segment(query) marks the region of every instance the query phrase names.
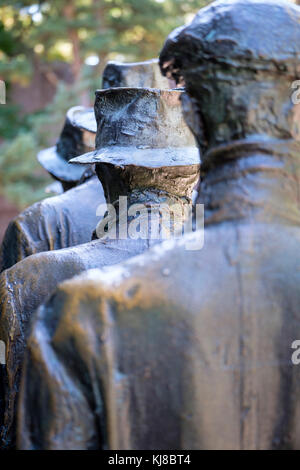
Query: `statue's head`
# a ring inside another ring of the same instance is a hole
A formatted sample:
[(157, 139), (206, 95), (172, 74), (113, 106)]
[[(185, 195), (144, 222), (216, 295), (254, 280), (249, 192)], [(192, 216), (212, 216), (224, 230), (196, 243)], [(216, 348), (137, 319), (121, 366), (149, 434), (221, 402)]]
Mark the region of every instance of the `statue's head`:
[(113, 88), (96, 91), (95, 114), (97, 123), (96, 150), (71, 160), (71, 163), (84, 164), (96, 164), (96, 172), (103, 186), (107, 201), (114, 202), (119, 196), (129, 194), (132, 190), (154, 188), (172, 193), (177, 195), (190, 197), (193, 189), (199, 177), (199, 170), (200, 160), (193, 136), (183, 119), (180, 100), (182, 90), (162, 90), (147, 88)]
[(291, 99), (296, 90), (292, 88), (292, 83), (300, 77), (300, 8), (290, 2), (281, 0), (219, 0), (200, 10), (191, 23), (187, 26), (176, 30), (168, 37), (160, 56), (160, 66), (164, 74), (175, 79), (179, 83), (185, 83), (187, 93), (182, 101), (187, 122), (197, 138), (199, 146), (204, 150), (236, 140), (247, 139), (269, 140), (274, 139), (291, 139), (300, 140), (300, 108)]

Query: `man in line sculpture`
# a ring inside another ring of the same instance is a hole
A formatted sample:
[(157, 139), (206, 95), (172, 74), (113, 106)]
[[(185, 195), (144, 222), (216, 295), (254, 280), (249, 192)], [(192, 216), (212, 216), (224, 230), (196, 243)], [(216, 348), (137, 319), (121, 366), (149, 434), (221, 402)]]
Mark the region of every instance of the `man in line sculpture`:
[[(54, 178), (62, 183), (65, 193), (39, 202), (26, 209), (11, 221), (5, 235), (0, 251), (0, 272), (12, 266), (17, 262), (30, 255), (41, 252), (75, 246), (90, 241), (92, 232), (100, 218), (96, 216), (96, 209), (98, 205), (105, 202), (104, 194), (99, 187), (99, 183), (90, 168), (68, 164), (69, 159), (95, 148), (95, 136), (97, 128), (93, 108), (73, 107), (68, 111), (65, 124), (57, 145), (42, 151), (38, 154), (38, 159), (41, 164)], [(154, 59), (146, 62), (122, 64), (118, 62), (108, 63), (103, 72), (103, 88), (130, 86), (140, 86), (164, 89), (169, 88), (169, 81), (160, 75), (158, 61)]]
[[(67, 114), (65, 124), (59, 140), (56, 146), (42, 151), (38, 155), (40, 162), (50, 173), (54, 177), (62, 182), (66, 192), (34, 204), (22, 212), (11, 221), (6, 231), (0, 250), (0, 272), (9, 268), (22, 259), (36, 253), (75, 245), (88, 241), (94, 226), (97, 222), (96, 211), (97, 206), (104, 201), (104, 194), (99, 189), (99, 185), (95, 176), (87, 167), (78, 170), (74, 165), (68, 165), (68, 159), (75, 155), (79, 155), (84, 151), (92, 150), (94, 146), (96, 130), (94, 125), (88, 130), (84, 129), (82, 122), (86, 115), (86, 110), (82, 107), (69, 109)], [(80, 124), (74, 121), (80, 117)]]
[[(181, 90), (161, 90), (145, 88), (113, 88), (96, 92), (95, 113), (98, 125), (96, 144), (97, 150), (79, 158), (81, 164), (96, 164), (96, 171), (102, 184), (107, 202), (114, 205), (120, 221), (106, 233), (102, 229), (103, 238), (74, 247), (40, 253), (26, 258), (1, 274), (0, 279), (0, 338), (6, 345), (4, 423), (2, 429), (2, 440), (5, 445), (9, 445), (14, 434), (13, 423), (15, 408), (15, 400), (18, 389), (20, 368), (25, 345), (28, 326), (31, 316), (39, 305), (45, 301), (60, 282), (88, 269), (117, 263), (146, 250), (155, 243), (161, 241), (159, 233), (152, 238), (152, 207), (179, 205), (182, 209), (179, 215), (182, 219), (184, 206), (191, 203), (191, 195), (199, 176), (199, 162), (198, 151), (194, 144), (194, 138), (183, 121), (180, 102)], [(145, 217), (149, 218), (145, 233), (132, 238), (129, 231), (132, 222), (131, 218), (137, 218), (138, 214), (126, 212), (125, 219), (118, 213), (119, 209), (118, 198), (121, 196), (127, 200), (128, 209), (132, 204), (142, 204), (146, 210)], [(119, 232), (126, 235), (119, 239)]]
[(199, 237), (198, 233), (187, 235), (179, 242), (167, 242), (125, 263), (102, 270), (93, 270), (62, 284), (46, 305), (38, 310), (28, 344), (24, 366), (18, 429), (19, 447), (29, 449), (83, 449), (98, 448), (121, 449), (295, 449), (300, 448), (300, 369), (291, 362), (291, 343), (299, 337), (300, 286), (300, 213), (299, 206), (300, 162), (299, 108), (290, 100), (290, 85), (300, 72), (300, 8), (286, 1), (229, 0), (215, 2), (200, 10), (192, 23), (170, 37), (161, 54), (162, 70), (178, 80), (185, 80), (187, 91), (183, 104), (187, 119), (204, 150), (202, 157), (204, 173), (201, 191), (206, 210), (205, 246), (201, 251), (186, 252), (185, 241)]

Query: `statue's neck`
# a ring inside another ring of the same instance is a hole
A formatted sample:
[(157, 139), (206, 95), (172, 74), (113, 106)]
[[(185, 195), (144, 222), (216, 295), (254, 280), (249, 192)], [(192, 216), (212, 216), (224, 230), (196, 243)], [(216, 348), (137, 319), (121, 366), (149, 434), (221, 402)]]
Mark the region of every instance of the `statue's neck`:
[(190, 198), (186, 196), (179, 196), (166, 191), (153, 188), (137, 189), (132, 191), (126, 196), (120, 196), (112, 205), (108, 204), (106, 218), (101, 223), (102, 231), (98, 230), (97, 234), (98, 238), (102, 238), (105, 232), (108, 238), (128, 238), (130, 234), (129, 226), (133, 227), (137, 226), (139, 231), (141, 231), (141, 238), (155, 241), (163, 239), (167, 232), (175, 233), (182, 228), (191, 213), (192, 207), (192, 202)]
[[(174, 224), (185, 220), (188, 215), (188, 208), (191, 208), (192, 204), (192, 200), (185, 196), (178, 196), (166, 191), (154, 188), (149, 188), (145, 189), (137, 189), (132, 191), (127, 197), (126, 206), (122, 203), (120, 208), (119, 203), (120, 199), (113, 205), (116, 207), (119, 227), (126, 222), (132, 222), (133, 220), (141, 217), (141, 215), (148, 218), (149, 224), (149, 231), (151, 228), (151, 222), (157, 221), (160, 225), (165, 222), (168, 218), (163, 221), (163, 219), (169, 212), (171, 226), (174, 227)], [(127, 220), (124, 213), (126, 210)]]
[(128, 206), (135, 204), (144, 204), (149, 208), (157, 206), (164, 204), (172, 205), (176, 203), (182, 204), (191, 203), (191, 199), (186, 196), (179, 196), (171, 193), (171, 192), (154, 188), (147, 188), (145, 189), (136, 189), (131, 192), (127, 197), (128, 201)]
[(203, 180), (201, 186), (198, 201), (204, 204), (205, 210), (205, 225), (231, 220), (254, 220), (258, 222), (269, 223), (300, 224), (300, 143), (293, 140), (265, 140), (245, 139), (210, 150), (204, 157), (204, 163), (202, 169)]

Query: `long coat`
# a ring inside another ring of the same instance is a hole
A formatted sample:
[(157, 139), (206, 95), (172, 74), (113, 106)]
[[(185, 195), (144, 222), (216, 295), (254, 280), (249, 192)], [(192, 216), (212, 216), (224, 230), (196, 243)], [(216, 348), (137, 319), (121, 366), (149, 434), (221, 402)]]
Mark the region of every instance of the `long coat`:
[(89, 269), (118, 263), (142, 252), (150, 246), (148, 240), (96, 240), (88, 243), (64, 249), (38, 253), (28, 257), (3, 272), (0, 276), (0, 339), (6, 344), (6, 361), (4, 373), (4, 394), (0, 408), (1, 438), (1, 445), (5, 448), (15, 444), (15, 415), (16, 399), (19, 388), (21, 366), (31, 317), (39, 305), (46, 301), (51, 294), (61, 282)]
[(19, 416), (18, 441), (21, 449), (260, 449), (300, 447), (300, 367), (292, 363), (292, 343), (300, 337), (300, 228), (296, 225), (250, 219), (231, 222), (225, 221), (206, 227), (204, 248), (198, 252), (186, 250), (186, 241), (198, 237), (197, 232), (177, 242), (167, 242), (118, 266), (89, 272), (62, 284), (46, 305), (40, 308), (32, 328), (25, 359)]

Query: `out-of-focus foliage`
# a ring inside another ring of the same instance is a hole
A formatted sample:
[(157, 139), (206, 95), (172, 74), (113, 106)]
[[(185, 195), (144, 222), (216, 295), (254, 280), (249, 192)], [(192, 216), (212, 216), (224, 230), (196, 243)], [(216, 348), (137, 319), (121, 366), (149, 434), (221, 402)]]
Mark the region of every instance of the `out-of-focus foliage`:
[(29, 117), (27, 121), (32, 133), (36, 136), (36, 140), (39, 148), (43, 148), (49, 145), (49, 140), (52, 144), (58, 137), (59, 133), (63, 126), (66, 112), (70, 107), (75, 106), (79, 103), (79, 98), (82, 94), (87, 93), (89, 102), (93, 103), (96, 88), (101, 88), (101, 80), (99, 76), (95, 77), (87, 72), (82, 74), (81, 79), (70, 86), (63, 82), (58, 83), (57, 91), (53, 101), (40, 113), (37, 113)]
[[(24, 63), (24, 54), (35, 53), (42, 55), (44, 60), (63, 59), (73, 63), (79, 58), (82, 63), (87, 56), (93, 53), (104, 59), (111, 53), (123, 53), (128, 57), (139, 59), (146, 59), (158, 54), (165, 37), (172, 29), (182, 24), (202, 6), (210, 2), (203, 0), (57, 0), (45, 1), (41, 0), (36, 2), (12, 0), (8, 2), (0, 0), (0, 48), (5, 54), (8, 59), (14, 58)], [(9, 60), (5, 62), (9, 69)]]
[[(63, 61), (70, 64), (74, 79), (73, 86), (57, 83), (57, 92), (53, 102), (44, 109), (31, 115), (20, 115), (18, 108), (10, 103), (0, 107), (0, 137), (6, 141), (0, 147), (1, 191), (24, 205), (41, 197), (39, 180), (40, 176), (39, 167), (35, 158), (36, 151), (53, 143), (53, 139), (58, 136), (67, 109), (75, 105), (93, 102), (94, 89), (101, 86), (100, 77), (107, 60), (114, 59), (127, 61), (144, 60), (157, 56), (168, 33), (176, 27), (190, 20), (198, 9), (210, 2), (206, 0), (40, 0), (34, 1), (0, 0), (0, 79), (5, 80), (8, 91), (13, 83), (24, 85), (29, 84), (37, 62), (50, 68), (54, 61)], [(18, 196), (23, 190), (23, 198)]]
[(20, 133), (11, 143), (7, 142), (1, 146), (0, 159), (0, 179), (1, 191), (13, 202), (21, 208), (36, 201), (45, 197), (44, 187), (49, 181), (49, 177), (36, 163), (36, 156), (38, 149), (35, 139), (31, 133)]

